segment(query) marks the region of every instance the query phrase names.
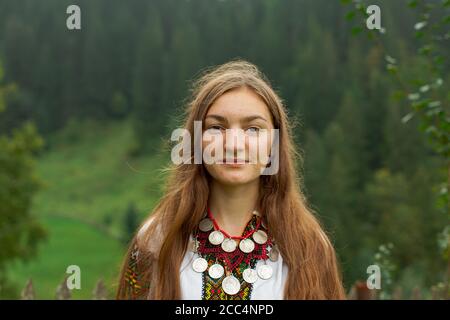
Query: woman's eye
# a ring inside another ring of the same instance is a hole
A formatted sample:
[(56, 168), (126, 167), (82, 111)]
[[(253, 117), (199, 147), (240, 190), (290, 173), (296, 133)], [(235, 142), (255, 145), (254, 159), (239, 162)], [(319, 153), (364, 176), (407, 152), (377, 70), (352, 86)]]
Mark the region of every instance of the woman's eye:
[(249, 127), (246, 131), (247, 133), (254, 134), (259, 132), (260, 128), (258, 127)]
[(207, 130), (209, 132), (215, 134), (213, 133), (218, 133), (223, 129), (222, 127), (217, 125), (212, 125), (214, 126), (210, 126)]

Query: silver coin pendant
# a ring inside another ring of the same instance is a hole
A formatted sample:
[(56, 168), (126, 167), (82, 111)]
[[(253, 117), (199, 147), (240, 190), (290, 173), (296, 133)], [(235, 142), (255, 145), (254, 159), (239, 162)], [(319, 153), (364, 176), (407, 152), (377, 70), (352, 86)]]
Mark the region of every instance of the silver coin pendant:
[(258, 266), (257, 271), (258, 275), (261, 279), (266, 280), (272, 277), (273, 271), (272, 267), (269, 265), (265, 264)]
[(270, 251), (269, 254), (269, 259), (274, 262), (278, 260), (279, 254), (279, 252), (276, 246), (273, 246)]
[(218, 231), (214, 231), (209, 234), (208, 238), (211, 244), (212, 243), (214, 245), (218, 245), (222, 243), (224, 239), (224, 236), (222, 232)]
[(230, 276), (225, 277), (222, 282), (222, 287), (225, 292), (226, 293), (230, 295), (234, 295), (239, 292), (240, 288), (240, 283), (238, 279), (232, 275), (228, 275)]
[(199, 224), (199, 229), (204, 232), (206, 232), (212, 229), (213, 227), (213, 222), (208, 218), (204, 218), (206, 219), (202, 219)]
[(255, 247), (254, 241), (248, 238), (240, 241), (239, 246), (240, 250), (245, 253), (249, 253), (253, 251)]
[(226, 252), (233, 252), (236, 248), (237, 246), (236, 241), (230, 238), (226, 238), (221, 244), (222, 249)]
[(248, 283), (255, 283), (258, 278), (257, 272), (256, 270), (251, 268), (248, 268), (244, 270), (243, 275), (243, 279)]
[(222, 277), (224, 273), (224, 267), (221, 265), (217, 263), (215, 263), (209, 267), (208, 272), (209, 276), (214, 279), (217, 279)]
[(259, 230), (252, 234), (254, 235), (252, 236), (254, 241), (259, 244), (263, 244), (266, 243), (268, 238), (267, 233), (262, 230)]
[(198, 258), (197, 258), (193, 261), (192, 266), (194, 270), (195, 271), (200, 273), (205, 271), (206, 270), (208, 266), (208, 262), (204, 258), (200, 257)]

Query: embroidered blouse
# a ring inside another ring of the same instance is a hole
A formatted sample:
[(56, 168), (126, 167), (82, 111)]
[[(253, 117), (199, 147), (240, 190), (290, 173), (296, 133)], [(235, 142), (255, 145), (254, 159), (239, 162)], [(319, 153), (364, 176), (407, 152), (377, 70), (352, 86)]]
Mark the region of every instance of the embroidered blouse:
[[(180, 267), (181, 300), (259, 300), (263, 299), (272, 300), (282, 300), (288, 272), (287, 266), (284, 262), (282, 256), (278, 253), (278, 259), (269, 259), (269, 253), (275, 243), (263, 224), (259, 227), (269, 235), (268, 240), (263, 244), (256, 243), (253, 252), (245, 253), (238, 248), (229, 253), (224, 251), (220, 245), (213, 245), (208, 240), (209, 231), (205, 232), (198, 229), (195, 234), (190, 235), (190, 243), (194, 244), (197, 239), (197, 251), (187, 249)], [(241, 285), (239, 292), (233, 295), (229, 295), (222, 290), (222, 281), (226, 275), (216, 279), (210, 277), (207, 271), (197, 272), (192, 268), (192, 263), (200, 254), (208, 263), (208, 268), (217, 261), (228, 268), (239, 281)], [(139, 253), (136, 245), (130, 256), (128, 267), (125, 276), (127, 295), (130, 299), (139, 299), (144, 297), (150, 285), (142, 283), (137, 261)], [(253, 283), (246, 282), (243, 278), (243, 271), (248, 268), (256, 269), (263, 264), (271, 265), (273, 271), (272, 276), (267, 280), (259, 278)], [(258, 222), (259, 216), (253, 215), (242, 234), (245, 234), (255, 228)]]

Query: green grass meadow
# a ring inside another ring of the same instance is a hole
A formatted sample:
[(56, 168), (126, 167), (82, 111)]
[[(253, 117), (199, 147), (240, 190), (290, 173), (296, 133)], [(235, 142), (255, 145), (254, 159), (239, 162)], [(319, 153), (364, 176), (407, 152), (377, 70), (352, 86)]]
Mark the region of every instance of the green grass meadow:
[(163, 153), (135, 158), (127, 156), (130, 147), (133, 143), (133, 135), (130, 121), (126, 120), (120, 122), (100, 123), (90, 122), (74, 122), (62, 131), (50, 138), (51, 148), (40, 156), (36, 168), (43, 185), (33, 202), (32, 213), (48, 231), (48, 239), (40, 244), (37, 256), (29, 262), (15, 262), (9, 266), (8, 271), (10, 278), (18, 288), (22, 289), (31, 277), (37, 299), (54, 299), (57, 286), (66, 277), (66, 270), (69, 265), (78, 265), (81, 269), (81, 290), (72, 290), (72, 299), (90, 299), (94, 288), (98, 280), (103, 279), (109, 291), (110, 297), (114, 296), (119, 269), (126, 247), (118, 238), (122, 234), (124, 214), (130, 203), (134, 204), (139, 214), (140, 222), (147, 216), (160, 196), (164, 180), (164, 175), (161, 170), (166, 164)]

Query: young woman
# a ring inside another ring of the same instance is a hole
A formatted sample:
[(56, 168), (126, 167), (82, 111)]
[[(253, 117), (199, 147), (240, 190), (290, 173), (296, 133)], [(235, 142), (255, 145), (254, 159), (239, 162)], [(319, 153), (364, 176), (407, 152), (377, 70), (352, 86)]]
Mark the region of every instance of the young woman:
[[(190, 153), (192, 159), (196, 151), (195, 121), (201, 121), (202, 127), (201, 144), (204, 150), (212, 146), (212, 154), (223, 155), (223, 161), (196, 163), (190, 160), (174, 166), (165, 194), (147, 220), (138, 230), (127, 252), (120, 277), (117, 299), (341, 299), (345, 298), (334, 248), (307, 204), (300, 188), (295, 161), (297, 155), (292, 140), (292, 135), (285, 108), (265, 77), (255, 65), (239, 59), (206, 71), (195, 83), (184, 126), (192, 140)], [(260, 157), (251, 162), (248, 156), (261, 132), (278, 132), (277, 145), (273, 134), (266, 135), (270, 162), (264, 161)], [(267, 175), (263, 172), (277, 160), (277, 170)], [(217, 144), (205, 136), (219, 136), (223, 144)], [(228, 135), (229, 131), (245, 134)], [(236, 143), (235, 138), (241, 139), (243, 143)]]

